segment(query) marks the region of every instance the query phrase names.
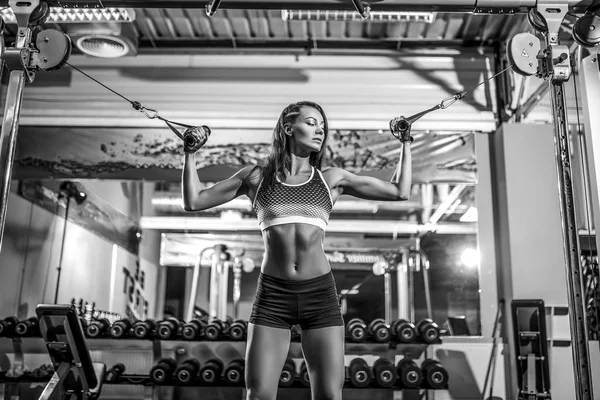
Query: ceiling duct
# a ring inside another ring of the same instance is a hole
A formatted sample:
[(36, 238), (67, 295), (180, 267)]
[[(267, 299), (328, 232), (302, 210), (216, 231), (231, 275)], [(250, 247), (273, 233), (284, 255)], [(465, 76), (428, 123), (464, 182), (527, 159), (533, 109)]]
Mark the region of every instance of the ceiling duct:
[(282, 10), (282, 20), (286, 21), (297, 20), (332, 21), (359, 21), (382, 22), (415, 22), (432, 23), (435, 19), (436, 13), (418, 12), (383, 12), (371, 11), (366, 19), (355, 11), (337, 10)]
[(76, 47), (83, 53), (89, 56), (101, 58), (108, 58), (131, 57), (136, 56), (138, 52), (138, 35), (131, 23), (105, 23), (103, 24), (82, 24), (70, 26), (68, 33)]

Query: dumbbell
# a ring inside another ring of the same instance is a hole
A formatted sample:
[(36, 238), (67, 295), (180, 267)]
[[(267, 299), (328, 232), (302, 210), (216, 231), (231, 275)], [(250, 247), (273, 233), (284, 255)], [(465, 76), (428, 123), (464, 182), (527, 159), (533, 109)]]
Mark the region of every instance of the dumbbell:
[(363, 342), (366, 337), (366, 331), (367, 327), (363, 320), (358, 318), (354, 318), (349, 321), (346, 326), (346, 337), (350, 340), (354, 342)]
[(240, 341), (246, 338), (247, 332), (247, 322), (243, 320), (233, 320), (227, 331), (227, 335), (231, 340), (236, 341)]
[(18, 336), (33, 336), (40, 335), (40, 332), (37, 317), (31, 317), (26, 320), (19, 321), (15, 327), (15, 334)]
[(382, 387), (387, 388), (392, 387), (395, 383), (397, 379), (397, 372), (393, 364), (389, 359), (384, 358), (380, 358), (375, 361), (373, 366), (373, 370), (377, 384)]
[(18, 318), (14, 316), (9, 316), (11, 317), (7, 317), (2, 320), (0, 320), (0, 337), (11, 337), (14, 335), (15, 329), (16, 326), (19, 322)]
[(157, 329), (157, 336), (162, 340), (166, 340), (171, 339), (175, 337), (181, 324), (181, 323), (178, 319), (173, 317), (169, 317), (158, 324)]
[(150, 378), (154, 383), (159, 384), (163, 384), (171, 380), (173, 374), (177, 366), (175, 360), (172, 358), (163, 358), (158, 361), (156, 365), (151, 368), (150, 373)]
[(363, 358), (357, 357), (350, 361), (349, 365), (348, 370), (350, 381), (354, 387), (361, 388), (368, 386), (372, 379), (372, 375), (371, 370)]
[(234, 386), (241, 384), (244, 380), (244, 373), (245, 363), (243, 359), (239, 358), (235, 359), (228, 363), (224, 370), (223, 375), (225, 381), (231, 385)]
[(175, 372), (175, 379), (179, 382), (185, 384), (189, 383), (195, 380), (198, 376), (200, 369), (200, 364), (198, 360), (194, 358), (189, 358), (180, 363)]
[(288, 387), (293, 386), (296, 374), (295, 368), (295, 364), (293, 360), (289, 358), (287, 358), (283, 367), (279, 380), (279, 387)]
[(301, 329), (300, 325), (296, 324), (291, 327), (291, 341), (300, 341), (301, 339)]
[(212, 358), (203, 363), (205, 364), (200, 367), (200, 376), (203, 382), (210, 384), (217, 382), (220, 378), (222, 374), (223, 370), (223, 363), (220, 359), (216, 358)]
[(133, 333), (136, 338), (141, 339), (151, 338), (153, 334), (157, 327), (157, 322), (151, 319), (146, 319), (145, 321), (137, 320), (133, 325)]
[(305, 361), (302, 361), (301, 367), (300, 370), (299, 379), (301, 384), (306, 387), (310, 387), (310, 378), (308, 373), (308, 369)]
[(113, 323), (109, 331), (109, 335), (113, 338), (121, 338), (127, 336), (129, 332), (132, 327), (132, 322), (128, 319), (122, 319)]
[(422, 362), (421, 367), (425, 381), (428, 387), (432, 389), (444, 389), (448, 383), (448, 371), (444, 368), (440, 362), (434, 359), (427, 359)]
[(88, 337), (93, 338), (97, 338), (103, 335), (110, 328), (110, 324), (109, 320), (105, 318), (95, 319), (90, 322), (87, 327), (85, 332)]
[(201, 338), (205, 336), (205, 329), (207, 325), (206, 321), (198, 319), (193, 319), (183, 325), (182, 330), (182, 337), (186, 340), (196, 340)]
[(405, 358), (398, 362), (396, 369), (397, 369), (398, 377), (397, 381), (399, 387), (411, 389), (419, 388), (423, 380), (423, 374), (420, 368), (416, 364), (412, 359)]
[(391, 335), (390, 330), (384, 319), (379, 318), (370, 322), (367, 328), (367, 332), (369, 336), (372, 340), (376, 342), (381, 343), (389, 342)]
[(228, 330), (229, 326), (228, 322), (217, 319), (213, 319), (205, 328), (205, 335), (206, 339), (211, 340), (215, 340), (219, 339), (224, 332)]
[(125, 366), (121, 363), (117, 363), (106, 372), (105, 377), (105, 382), (112, 383), (116, 382), (121, 376), (125, 370)]
[(417, 331), (415, 325), (411, 322), (404, 319), (397, 319), (392, 322), (391, 328), (391, 332), (394, 337), (401, 343), (412, 343), (416, 341), (417, 335)]
[(440, 333), (440, 329), (438, 325), (434, 321), (429, 318), (425, 318), (418, 322), (416, 326), (417, 331), (420, 336), (424, 342), (429, 344), (436, 343), (439, 339)]

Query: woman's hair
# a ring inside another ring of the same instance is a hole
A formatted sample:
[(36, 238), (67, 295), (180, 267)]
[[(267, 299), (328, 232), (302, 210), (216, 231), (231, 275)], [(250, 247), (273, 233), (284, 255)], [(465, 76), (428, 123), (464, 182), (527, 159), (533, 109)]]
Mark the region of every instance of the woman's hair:
[(311, 107), (319, 111), (323, 119), (324, 125), (324, 136), (320, 151), (311, 153), (309, 157), (309, 161), (311, 165), (320, 170), (326, 149), (326, 144), (328, 136), (328, 124), (326, 116), (321, 106), (313, 102), (307, 101), (301, 101), (287, 106), (282, 112), (274, 130), (270, 153), (262, 170), (263, 185), (269, 187), (273, 184), (276, 177), (283, 181), (286, 177), (286, 170), (291, 169), (291, 154), (290, 147), (291, 145), (290, 136), (285, 134), (285, 127), (286, 125), (295, 123), (302, 107)]

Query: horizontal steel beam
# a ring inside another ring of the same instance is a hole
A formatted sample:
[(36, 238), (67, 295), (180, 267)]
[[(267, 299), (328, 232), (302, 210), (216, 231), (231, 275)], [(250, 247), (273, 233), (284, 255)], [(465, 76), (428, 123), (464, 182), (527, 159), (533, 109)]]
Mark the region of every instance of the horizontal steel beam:
[[(457, 12), (472, 13), (524, 13), (530, 8), (535, 7), (539, 1), (533, 0), (431, 0), (427, 1), (413, 0), (385, 0), (371, 4), (373, 11)], [(339, 10), (355, 10), (352, 1), (326, 0), (234, 0), (221, 2), (220, 9), (266, 9)], [(188, 0), (109, 0), (95, 1), (85, 0), (81, 1), (73, 0), (66, 1), (52, 0), (47, 3), (53, 7), (90, 7), (100, 3), (105, 7), (154, 8), (205, 8), (208, 1)], [(592, 1), (565, 0), (564, 2), (575, 8), (580, 7), (584, 10)], [(8, 0), (0, 1), (0, 6), (8, 6)]]
[[(385, 235), (413, 235), (431, 232), (439, 234), (476, 234), (476, 224), (472, 223), (420, 224), (416, 222), (406, 221), (374, 220), (342, 220), (335, 219), (328, 222), (327, 232), (331, 234), (340, 233), (374, 234)], [(259, 232), (258, 222), (254, 219), (230, 220), (218, 218), (197, 217), (193, 216), (187, 217), (141, 217), (140, 222), (140, 228), (150, 230), (188, 232)]]

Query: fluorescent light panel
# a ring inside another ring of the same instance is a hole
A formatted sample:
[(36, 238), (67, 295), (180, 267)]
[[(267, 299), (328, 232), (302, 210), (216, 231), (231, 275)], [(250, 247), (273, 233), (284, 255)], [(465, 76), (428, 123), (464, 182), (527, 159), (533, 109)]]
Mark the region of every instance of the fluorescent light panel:
[[(53, 23), (81, 23), (104, 22), (131, 22), (135, 20), (135, 10), (124, 8), (104, 8), (100, 9), (78, 8), (71, 8), (51, 7), (49, 16), (46, 22)], [(1, 15), (6, 23), (17, 23), (12, 9), (8, 8), (1, 11)]]
[(355, 11), (337, 10), (282, 10), (282, 18), (284, 21), (295, 20), (310, 20), (341, 21), (361, 21), (384, 22), (417, 22), (432, 23), (435, 19), (437, 13), (419, 12), (385, 12), (371, 11), (368, 18), (365, 19)]

